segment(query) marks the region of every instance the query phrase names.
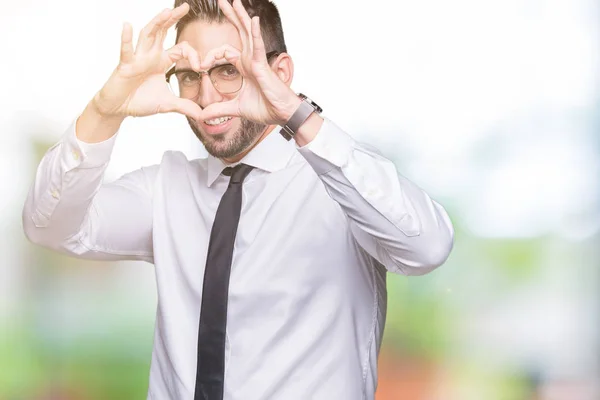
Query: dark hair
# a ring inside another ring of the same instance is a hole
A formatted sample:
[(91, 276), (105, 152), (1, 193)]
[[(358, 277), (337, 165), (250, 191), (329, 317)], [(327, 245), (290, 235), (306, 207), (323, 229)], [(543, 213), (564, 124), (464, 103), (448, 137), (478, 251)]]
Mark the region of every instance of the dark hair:
[[(261, 30), (267, 53), (272, 51), (283, 52), (287, 52), (284, 37), (282, 25), (278, 9), (270, 0), (241, 0), (250, 17), (258, 16), (260, 18)], [(177, 41), (183, 28), (191, 22), (198, 20), (209, 22), (215, 22), (222, 23), (228, 21), (219, 8), (217, 0), (175, 0), (174, 8), (186, 2), (190, 5), (189, 13), (176, 23)], [(227, 0), (231, 3), (233, 0)]]

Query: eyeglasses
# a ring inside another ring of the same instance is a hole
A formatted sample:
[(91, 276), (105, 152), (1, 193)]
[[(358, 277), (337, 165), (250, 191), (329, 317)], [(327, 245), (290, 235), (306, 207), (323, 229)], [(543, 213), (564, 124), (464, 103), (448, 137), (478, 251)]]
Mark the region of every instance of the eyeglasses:
[[(234, 65), (227, 63), (228, 64), (217, 65), (206, 71), (197, 71), (187, 68), (177, 70), (175, 66), (166, 73), (166, 79), (173, 93), (179, 97), (189, 99), (196, 99), (200, 92), (202, 77), (203, 74), (207, 74), (216, 90), (222, 94), (232, 94), (237, 92), (242, 88), (243, 82), (243, 77)], [(268, 61), (282, 53), (277, 51), (273, 51), (266, 54)]]

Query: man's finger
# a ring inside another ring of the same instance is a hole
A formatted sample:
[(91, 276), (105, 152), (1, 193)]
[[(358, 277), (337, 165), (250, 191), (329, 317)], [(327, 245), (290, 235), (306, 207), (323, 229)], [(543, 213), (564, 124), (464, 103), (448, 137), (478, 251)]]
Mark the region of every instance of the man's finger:
[(148, 38), (154, 38), (156, 35), (162, 28), (166, 22), (170, 20), (172, 14), (172, 10), (170, 9), (164, 9), (158, 17), (159, 18), (158, 20), (147, 33)]
[(132, 40), (133, 38), (133, 31), (132, 26), (128, 23), (124, 23), (123, 26), (121, 38), (121, 48), (120, 59), (122, 63), (126, 63), (130, 62), (133, 56), (134, 52)]
[(176, 112), (180, 114), (185, 115), (196, 121), (202, 118), (202, 110), (200, 106), (194, 101), (173, 96), (170, 102), (161, 108), (160, 112), (163, 113)]
[(225, 117), (229, 116), (232, 117), (241, 117), (239, 102), (237, 99), (234, 99), (229, 101), (212, 103), (202, 110), (198, 120), (204, 121), (216, 118)]
[(218, 0), (219, 6), (222, 12), (229, 22), (233, 24), (236, 28), (240, 36), (243, 46), (246, 46), (248, 43), (248, 36), (244, 33), (245, 31), (240, 21), (230, 3), (226, 0)]
[(181, 47), (183, 50), (184, 57), (189, 61), (190, 65), (194, 70), (198, 71), (201, 69), (200, 64), (200, 57), (196, 50), (187, 42), (182, 42)]
[(160, 28), (169, 18), (171, 13), (171, 9), (166, 9), (156, 16), (144, 27), (140, 33), (137, 44), (135, 52), (138, 53), (141, 51), (144, 51), (152, 47), (157, 32)]
[(170, 18), (163, 24), (157, 36), (160, 41), (160, 45), (162, 46), (165, 38), (169, 29), (185, 16), (189, 11), (189, 3), (184, 3), (172, 10)]
[(258, 16), (256, 16), (251, 20), (252, 28), (251, 26), (253, 41), (253, 53), (252, 57), (254, 61), (267, 62), (265, 45), (262, 36), (260, 26), (260, 21)]
[(186, 15), (187, 15), (190, 9), (188, 4), (189, 3), (185, 2), (176, 8), (172, 10), (171, 16), (170, 18), (163, 27), (163, 29), (169, 29), (176, 23)]
[(241, 0), (233, 0), (232, 8), (246, 35), (246, 36), (250, 36), (250, 18), (248, 15), (248, 13), (244, 7)]
[(191, 68), (197, 71), (201, 71), (200, 63), (200, 59), (199, 55), (195, 49), (190, 46), (188, 42), (184, 41), (174, 46), (168, 50), (166, 52), (169, 57), (170, 61), (169, 65), (165, 65), (165, 69), (170, 68), (172, 64), (177, 62), (183, 59), (187, 59), (189, 61)]
[(250, 18), (248, 14), (241, 1), (242, 0), (233, 0), (233, 9), (244, 30), (246, 36), (250, 37), (251, 33), (251, 29)]
[(205, 57), (202, 61), (200, 65), (200, 70), (207, 70), (214, 66), (220, 61), (225, 60), (231, 64), (236, 65), (241, 55), (241, 51), (232, 46), (227, 44), (212, 50), (207, 53)]

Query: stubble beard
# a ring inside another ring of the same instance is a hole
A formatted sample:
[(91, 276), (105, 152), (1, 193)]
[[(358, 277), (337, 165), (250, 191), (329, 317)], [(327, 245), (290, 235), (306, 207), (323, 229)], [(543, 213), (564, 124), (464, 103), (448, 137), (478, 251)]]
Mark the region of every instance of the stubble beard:
[(231, 158), (241, 153), (246, 150), (255, 143), (262, 133), (266, 129), (267, 125), (261, 124), (240, 118), (241, 124), (235, 133), (228, 139), (225, 134), (215, 135), (207, 135), (202, 132), (193, 120), (188, 117), (188, 123), (196, 136), (202, 143), (209, 154), (219, 159)]

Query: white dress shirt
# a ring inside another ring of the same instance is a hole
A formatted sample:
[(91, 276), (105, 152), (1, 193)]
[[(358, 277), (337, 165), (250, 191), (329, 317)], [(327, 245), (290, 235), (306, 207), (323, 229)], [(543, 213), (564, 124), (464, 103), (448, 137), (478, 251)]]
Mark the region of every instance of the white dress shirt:
[[(397, 173), (393, 163), (356, 141), (326, 118), (314, 141), (303, 147), (287, 141), (275, 129), (241, 161), (255, 167), (243, 183), (243, 201), (231, 270), (227, 325), (224, 399), (229, 400), (373, 400), (377, 384), (377, 361), (386, 315), (386, 271), (414, 276), (429, 272), (446, 261), (453, 244), (453, 227), (445, 210), (418, 187)], [(73, 256), (98, 260), (144, 260), (155, 265), (158, 299), (148, 398), (154, 400), (192, 400), (195, 386), (197, 338), (205, 262), (211, 227), (221, 198), (230, 178), (220, 173), (227, 165), (215, 158), (189, 160), (180, 152), (166, 152), (160, 164), (138, 169), (109, 184), (102, 181), (117, 136), (95, 145), (78, 141), (74, 122), (60, 141), (44, 155), (23, 211), (24, 233), (33, 242)]]

